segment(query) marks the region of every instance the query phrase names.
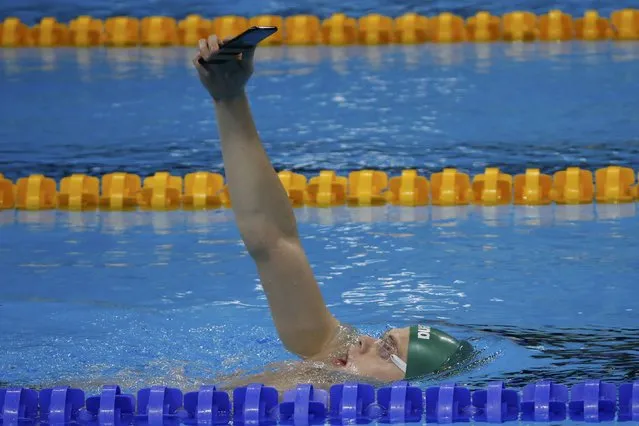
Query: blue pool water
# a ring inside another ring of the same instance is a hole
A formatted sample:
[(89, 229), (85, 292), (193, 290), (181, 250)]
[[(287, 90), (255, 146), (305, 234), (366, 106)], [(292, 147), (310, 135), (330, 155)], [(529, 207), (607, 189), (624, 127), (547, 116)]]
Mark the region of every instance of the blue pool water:
[[(569, 385), (590, 377), (622, 383), (639, 377), (639, 310), (636, 285), (639, 268), (639, 225), (634, 204), (538, 207), (380, 208), (297, 209), (301, 235), (328, 304), (338, 318), (371, 333), (423, 319), (462, 337), (472, 339), (481, 351), (480, 363), (454, 379), (475, 387), (497, 379), (518, 387), (541, 378), (553, 378)], [(258, 128), (276, 169), (289, 169), (311, 176), (328, 167), (342, 174), (369, 166), (397, 175), (402, 168), (415, 168), (427, 176), (449, 165), (475, 176), (490, 164), (514, 175), (535, 166), (548, 174), (575, 164), (591, 170), (616, 163), (639, 170), (639, 60), (639, 43), (556, 44), (260, 49), (249, 91)], [(256, 370), (273, 361), (292, 359), (279, 343), (252, 263), (245, 252), (230, 210), (203, 212), (0, 212), (0, 382), (33, 386), (70, 383), (94, 390), (101, 384), (116, 381), (131, 391), (156, 382), (191, 389), (203, 381), (239, 370)], [(193, 49), (0, 50), (0, 172), (12, 179), (39, 172), (58, 179), (77, 171), (98, 176), (117, 170), (147, 175), (163, 169), (181, 175), (197, 170), (223, 171), (213, 110), (189, 64)]]

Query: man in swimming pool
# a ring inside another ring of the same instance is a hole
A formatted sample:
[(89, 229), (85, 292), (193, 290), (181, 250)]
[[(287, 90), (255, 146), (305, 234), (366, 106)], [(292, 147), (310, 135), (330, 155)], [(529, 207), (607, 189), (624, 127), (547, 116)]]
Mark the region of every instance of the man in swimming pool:
[(379, 339), (364, 335), (357, 335), (352, 328), (341, 324), (328, 310), (299, 239), (294, 213), (286, 193), (263, 147), (254, 124), (244, 86), (252, 75), (254, 50), (246, 50), (222, 63), (208, 63), (215, 55), (221, 43), (214, 35), (199, 41), (198, 51), (193, 61), (201, 82), (211, 96), (217, 119), (226, 177), (237, 225), (245, 245), (256, 265), (278, 334), (285, 347), (305, 360), (360, 377), (386, 382), (415, 378), (450, 367), (472, 351), (468, 342), (460, 342), (442, 331), (423, 325), (391, 329)]

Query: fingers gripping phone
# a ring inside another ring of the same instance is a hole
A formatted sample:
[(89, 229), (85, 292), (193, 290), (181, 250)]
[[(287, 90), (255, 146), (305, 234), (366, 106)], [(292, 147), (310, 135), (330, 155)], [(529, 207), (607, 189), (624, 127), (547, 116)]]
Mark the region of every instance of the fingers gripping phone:
[(277, 32), (278, 28), (274, 26), (253, 26), (248, 29), (239, 35), (224, 43), (209, 61), (205, 61), (202, 57), (198, 60), (202, 64), (222, 63), (243, 52), (255, 48), (260, 42)]

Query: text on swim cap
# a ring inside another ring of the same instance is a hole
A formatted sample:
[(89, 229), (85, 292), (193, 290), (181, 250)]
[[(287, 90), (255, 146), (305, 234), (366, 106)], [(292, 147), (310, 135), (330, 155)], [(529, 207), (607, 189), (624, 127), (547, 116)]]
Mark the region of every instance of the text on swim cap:
[(426, 340), (430, 339), (430, 333), (431, 329), (429, 326), (419, 325), (418, 326), (417, 335), (418, 339), (426, 339)]

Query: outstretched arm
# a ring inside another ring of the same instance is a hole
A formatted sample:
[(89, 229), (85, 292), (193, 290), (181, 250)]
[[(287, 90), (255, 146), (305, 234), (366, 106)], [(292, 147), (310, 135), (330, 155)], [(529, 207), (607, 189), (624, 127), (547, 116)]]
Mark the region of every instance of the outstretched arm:
[(256, 264), (278, 334), (287, 349), (303, 357), (311, 357), (322, 352), (334, 337), (339, 324), (327, 309), (321, 293), (299, 239), (295, 217), (286, 193), (263, 147), (255, 127), (248, 100), (244, 91), (244, 85), (252, 73), (252, 52), (244, 53), (242, 58), (230, 61), (224, 64), (202, 64), (198, 62), (199, 56), (207, 60), (218, 48), (217, 38), (211, 37), (208, 41), (200, 42), (200, 51), (194, 62), (202, 81), (213, 97), (220, 136), (226, 177), (236, 221), (244, 243)]

